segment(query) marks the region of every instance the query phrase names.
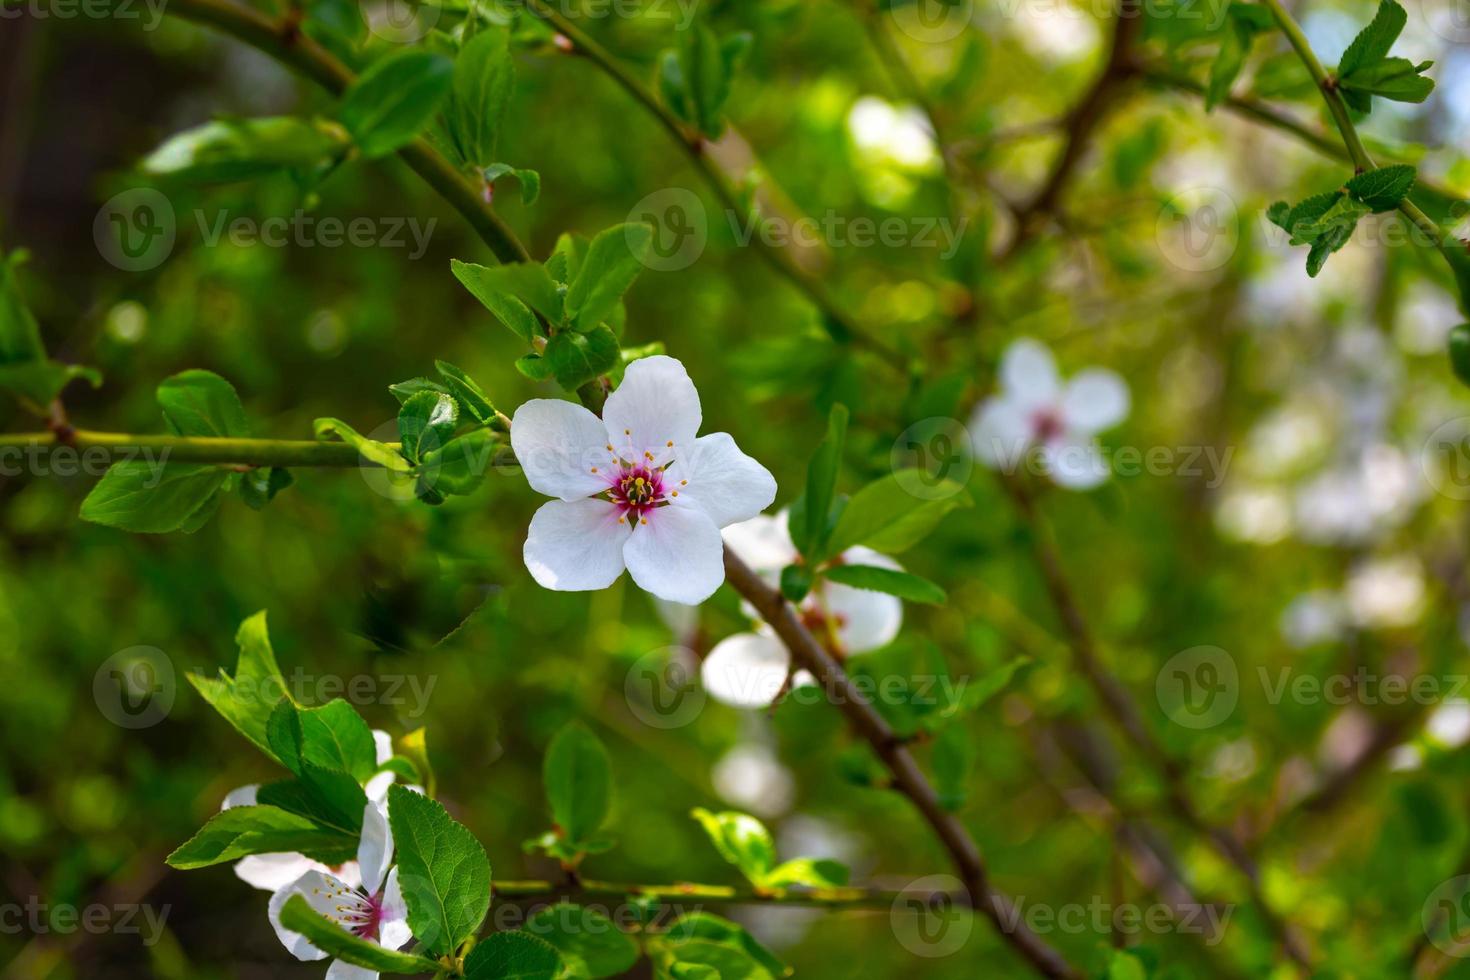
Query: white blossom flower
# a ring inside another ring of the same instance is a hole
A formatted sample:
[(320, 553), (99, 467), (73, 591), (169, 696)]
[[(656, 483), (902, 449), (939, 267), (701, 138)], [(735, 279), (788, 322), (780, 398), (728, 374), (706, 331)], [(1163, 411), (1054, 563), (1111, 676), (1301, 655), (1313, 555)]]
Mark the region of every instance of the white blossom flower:
[(1115, 372), (1101, 368), (1084, 369), (1063, 386), (1050, 351), (1038, 341), (1023, 338), (1011, 344), (1002, 357), (1000, 368), (1000, 393), (984, 401), (977, 409), (970, 424), (976, 457), (992, 468), (1014, 469), (1030, 449), (1039, 448), (1048, 473), (1058, 485), (1073, 489), (1089, 489), (1105, 481), (1110, 472), (1094, 436), (1124, 421), (1131, 407), (1127, 385)]
[[(257, 889), (273, 892), (295, 881), (308, 871), (329, 873), (356, 886), (360, 881), (360, 872), (355, 862), (349, 862), (337, 868), (333, 868), (294, 852), (250, 855), (241, 859), (233, 866), (238, 878)], [(368, 800), (380, 803), (386, 799), (388, 787), (394, 783), (396, 776), (391, 770), (385, 770), (370, 778), (364, 787)], [(222, 810), (237, 806), (257, 806), (259, 784), (249, 784), (235, 789), (227, 794), (221, 806)], [(391, 735), (387, 731), (373, 730), (376, 764), (382, 767), (393, 755)], [(409, 786), (414, 790), (422, 792), (421, 787)]]
[[(366, 805), (357, 862), (362, 874), (358, 884), (323, 871), (310, 870), (272, 895), (267, 913), (281, 943), (300, 961), (318, 961), (330, 955), (312, 944), (306, 937), (283, 926), (279, 915), (292, 895), (301, 895), (312, 909), (351, 934), (391, 950), (398, 950), (412, 939), (396, 867), (392, 867), (394, 846), (385, 803), (370, 802)], [(335, 959), (327, 971), (326, 980), (376, 980), (379, 973)]]
[(522, 555), (534, 579), (545, 588), (566, 591), (597, 590), (611, 585), (626, 567), (637, 585), (661, 599), (692, 605), (706, 600), (725, 578), (720, 529), (756, 515), (773, 501), (777, 485), (767, 469), (739, 450), (730, 434), (717, 433), (695, 438), (703, 418), (698, 393), (679, 360), (656, 355), (629, 364), (621, 386), (608, 397), (601, 419), (582, 406), (555, 399), (532, 399), (517, 409), (511, 426), (512, 446), (532, 488), (556, 499), (543, 505), (533, 517)]
[[(892, 595), (819, 580), (797, 609), (802, 621), (835, 656), (842, 657), (883, 647), (895, 638), (902, 623), (902, 602)], [(768, 625), (760, 624), (754, 632), (737, 633), (716, 644), (702, 664), (700, 677), (707, 692), (718, 701), (735, 707), (754, 708), (768, 706), (778, 695), (790, 671), (789, 652)], [(789, 533), (785, 510), (774, 517), (762, 515), (725, 529), (725, 540), (734, 553), (774, 585), (779, 579), (780, 570), (799, 558)], [(891, 558), (859, 545), (842, 553), (838, 562), (902, 570)], [(794, 687), (815, 683), (809, 673), (800, 670), (793, 680)], [(746, 610), (755, 618), (754, 609)]]

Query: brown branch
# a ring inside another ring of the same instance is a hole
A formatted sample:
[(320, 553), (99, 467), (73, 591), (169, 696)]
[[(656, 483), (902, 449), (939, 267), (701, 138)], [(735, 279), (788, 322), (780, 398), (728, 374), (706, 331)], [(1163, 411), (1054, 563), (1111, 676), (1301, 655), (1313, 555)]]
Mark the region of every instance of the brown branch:
[(936, 792), (898, 735), (851, 683), (844, 671), (797, 619), (787, 601), (727, 548), (724, 554), (727, 581), (780, 637), (796, 663), (813, 674), (830, 694), (855, 731), (867, 741), (891, 774), (894, 787), (910, 799), (951, 856), (959, 876), (976, 907), (991, 920), (1006, 941), (1039, 972), (1047, 977), (1076, 978), (1081, 974), (1024, 924), (1012, 900), (989, 883), (988, 873), (976, 843), (961, 822), (941, 805)]

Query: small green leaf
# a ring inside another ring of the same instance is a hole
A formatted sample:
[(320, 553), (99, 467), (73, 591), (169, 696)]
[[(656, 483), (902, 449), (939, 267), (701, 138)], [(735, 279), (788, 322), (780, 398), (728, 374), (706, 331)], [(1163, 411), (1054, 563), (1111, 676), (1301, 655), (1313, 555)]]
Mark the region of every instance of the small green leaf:
[(199, 184), (236, 182), (291, 169), (307, 171), (326, 166), (347, 144), (341, 137), (308, 121), (290, 117), (271, 117), (252, 119), (216, 120), (172, 136), (141, 162), (144, 173)]
[(1406, 58), (1387, 58), (1371, 66), (1360, 68), (1339, 80), (1339, 86), (1345, 95), (1360, 93), (1364, 95), (1375, 95), (1395, 101), (1417, 103), (1425, 101), (1434, 88), (1434, 81), (1421, 74), (1434, 64), (1431, 60), (1416, 64)]
[[(371, 940), (360, 938), (311, 908), (303, 896), (296, 894), (289, 898), (280, 913), (281, 924), (287, 929), (301, 934), (317, 948), (335, 959), (379, 973), (402, 974), (422, 974), (436, 971), (439, 964), (426, 958), (391, 950)], [(497, 974), (495, 976), (505, 977), (511, 974)]]
[(510, 31), (506, 27), (491, 24), (483, 27), (463, 45), (454, 63), (452, 86), (445, 113), (451, 139), (461, 163), (473, 166), (483, 166), (493, 161), (505, 111), (515, 87), (515, 69), (509, 46)]
[(452, 88), (454, 70), (453, 63), (442, 56), (418, 49), (406, 49), (387, 56), (364, 71), (343, 96), (339, 117), (364, 156), (370, 159), (387, 155), (413, 140), (428, 124)]
[(173, 434), (192, 437), (248, 437), (250, 433), (243, 406), (233, 386), (220, 376), (206, 370), (188, 370), (168, 378), (157, 387), (156, 397)]
[(1376, 214), (1394, 209), (1408, 194), (1416, 181), (1416, 168), (1407, 164), (1387, 166), (1359, 174), (1350, 179), (1345, 186), (1354, 199), (1370, 208)]
[(300, 852), (338, 858), (334, 863), (353, 859), (358, 843), (352, 836), (322, 828), (305, 818), (268, 805), (232, 807), (215, 814), (192, 838), (169, 855), (165, 862), (172, 868), (187, 870), (210, 866), (255, 854)]
[(548, 980), (567, 975), (562, 973), (564, 964), (556, 949), (542, 940), (523, 931), (493, 933), (478, 943), (464, 959), (464, 980)]
[(830, 410), (826, 435), (819, 445), (808, 465), (806, 489), (804, 499), (804, 522), (796, 543), (801, 553), (815, 559), (825, 554), (823, 546), (828, 530), (831, 507), (837, 481), (849, 418), (849, 411), (846, 405), (835, 403)]
[(452, 396), (425, 390), (410, 397), (400, 408), (398, 423), (402, 454), (411, 462), (418, 463), (425, 454), (440, 449), (450, 441), (458, 425), (458, 405)]
[(441, 804), (405, 787), (393, 784), (388, 791), (389, 819), (398, 860), (399, 882), (408, 912), (408, 922), (414, 936), (433, 954), (449, 953), (478, 930), (487, 913), (490, 897), (491, 869), (483, 847), (465, 827), (452, 819)]
[(84, 520), (137, 533), (165, 533), (194, 530), (200, 525), (194, 521), (197, 515), (207, 516), (217, 504), (216, 495), (226, 483), (229, 473), (217, 467), (199, 464), (159, 464), (135, 460), (112, 465), (83, 501), (79, 514)]
[(1357, 35), (1345, 51), (1339, 63), (1338, 70), (1339, 77), (1345, 76), (1361, 68), (1374, 65), (1383, 61), (1406, 25), (1407, 15), (1403, 7), (1392, 0), (1382, 0), (1371, 23)]
[(563, 902), (544, 908), (532, 915), (524, 927), (526, 931), (556, 948), (565, 962), (568, 977), (591, 980), (622, 975), (633, 967), (639, 957), (639, 945), (598, 909)]
[(70, 381), (78, 377), (85, 378), (96, 388), (101, 385), (101, 375), (93, 369), (66, 365), (47, 359), (37, 323), (21, 294), (15, 271), (28, 257), (24, 251), (17, 250), (7, 256), (0, 252), (0, 389), (7, 390), (29, 400), (36, 409), (44, 409)]
[(814, 578), (810, 566), (805, 564), (791, 564), (781, 570), (779, 581), (780, 591), (787, 600), (793, 603), (799, 603), (809, 594), (814, 583)]
[(447, 361), (435, 360), (436, 369), (444, 380), (444, 385), (454, 396), (465, 411), (478, 422), (487, 423), (493, 420), (496, 414), (494, 407), (481, 387), (461, 369)]
[(741, 871), (743, 875), (753, 883), (759, 885), (772, 870), (775, 864), (775, 845), (770, 833), (762, 823), (754, 817), (734, 811), (715, 813), (703, 808), (695, 808), (691, 814), (701, 825), (722, 857)]
[(412, 472), (412, 466), (394, 446), (363, 437), (343, 421), (332, 418), (321, 418), (314, 421), (314, 431), (317, 439), (322, 440), (335, 436), (357, 449), (361, 457), (391, 471), (402, 473)]
[(943, 604), (947, 598), (945, 591), (933, 582), (908, 572), (874, 566), (858, 565), (838, 565), (827, 570), (824, 574), (829, 580), (851, 587), (890, 594), (911, 601), (930, 604)]
[(641, 222), (614, 226), (599, 233), (593, 240), (568, 288), (565, 304), (566, 314), (575, 329), (585, 332), (595, 328), (609, 317), (621, 298), (644, 267), (644, 260), (652, 241), (652, 227)]
[(669, 968), (671, 976), (681, 980), (772, 980), (772, 975), (762, 964), (741, 948), (699, 939), (666, 946), (673, 960)]
[(485, 429), (478, 429), (457, 437), (444, 446), (427, 453), (421, 461), (420, 477), (433, 490), (445, 495), (466, 495), (478, 488), (489, 471), (501, 444), (495, 434)]
[(832, 533), (826, 553), (837, 555), (856, 545), (864, 545), (886, 553), (899, 553), (926, 537), (948, 513), (957, 508), (971, 506), (972, 500), (963, 487), (951, 481), (942, 481), (943, 496), (936, 495), (937, 499), (914, 497), (898, 474), (889, 474), (861, 489), (849, 500)]
[(258, 747), (272, 757), (277, 758), (269, 745), (268, 730), (269, 722), (276, 704), (286, 696), (286, 688), (269, 640), (266, 611), (261, 611), (246, 619), (235, 634), (238, 653), (233, 676), (222, 670), (213, 678), (191, 673), (187, 675), (189, 681), (215, 710)]
[(696, 912), (681, 916), (678, 920), (670, 924), (662, 937), (664, 941), (674, 944), (692, 941), (706, 941), (740, 949), (760, 964), (774, 977), (783, 977), (791, 972), (776, 956), (739, 925), (727, 919), (705, 912)]
[(768, 888), (784, 888), (792, 886), (801, 886), (811, 888), (834, 888), (846, 886), (850, 876), (850, 869), (839, 862), (827, 859), (798, 858), (782, 862), (761, 880), (761, 886)]
[[(348, 773), (360, 783), (366, 782), (376, 771), (376, 746), (370, 727), (348, 702), (339, 698), (319, 707), (299, 708), (284, 698), (274, 709), (270, 724), (273, 728), (281, 717), (287, 742), (279, 745), (273, 736), (271, 741), (277, 757), (289, 770), (298, 771), (302, 762)], [(268, 727), (268, 736), (275, 735)]]
[(550, 339), (545, 352), (545, 357), (558, 383), (566, 390), (570, 391), (590, 382), (619, 364), (619, 345), (616, 336), (606, 326), (599, 326), (585, 333), (562, 331)]
[(521, 339), (529, 345), (540, 332), (535, 316), (527, 306), (512, 294), (505, 291), (504, 285), (488, 267), (452, 260), (451, 265), (452, 272), (465, 288)]
[(544, 783), (554, 822), (568, 842), (575, 846), (593, 838), (606, 820), (611, 802), (611, 764), (606, 749), (593, 733), (581, 724), (574, 722), (558, 732), (549, 746), (543, 764)]

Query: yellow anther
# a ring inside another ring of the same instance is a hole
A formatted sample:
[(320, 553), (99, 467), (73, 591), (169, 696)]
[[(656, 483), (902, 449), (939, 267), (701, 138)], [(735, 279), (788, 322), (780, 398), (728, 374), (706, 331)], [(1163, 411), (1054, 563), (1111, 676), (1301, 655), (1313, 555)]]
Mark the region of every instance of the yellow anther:
[(646, 518), (641, 518), (640, 520), (640, 524), (645, 525), (649, 524)]
[(679, 495), (678, 491), (672, 491), (672, 492), (671, 496), (676, 497)]
[(674, 444), (673, 440), (669, 440), (666, 444), (667, 447), (672, 448)]
[(687, 479), (685, 480), (681, 480), (680, 483), (681, 486), (686, 486), (688, 482)]
[(591, 473), (595, 474), (598, 472), (598, 468), (594, 466), (595, 467), (591, 467)]
[(625, 435), (631, 435), (631, 430), (629, 429), (625, 429)]

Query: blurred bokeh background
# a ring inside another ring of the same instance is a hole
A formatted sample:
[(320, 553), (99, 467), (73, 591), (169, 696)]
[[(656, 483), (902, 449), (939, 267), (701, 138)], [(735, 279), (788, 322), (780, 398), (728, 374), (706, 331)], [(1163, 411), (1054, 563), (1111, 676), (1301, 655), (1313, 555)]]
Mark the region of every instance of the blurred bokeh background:
[[(1180, 40), (1179, 7), (1152, 5), (1135, 53), (1158, 77), (1128, 79), (1034, 242), (1002, 262), (1018, 207), (1045, 181), (1069, 110), (1103, 68), (1113, 12), (1066, 1), (963, 4), (970, 27), (938, 42), (904, 32), (899, 11), (825, 0), (708, 1), (698, 16), (755, 38), (728, 105), (734, 129), (711, 153), (778, 213), (965, 222), (956, 248), (829, 240), (794, 250), (846, 310), (925, 365), (913, 383), (827, 339), (816, 311), (746, 246), (667, 135), (602, 73), (527, 30), (500, 153), (544, 180), (535, 205), (500, 187), (495, 206), (538, 257), (567, 229), (589, 234), (638, 214), (650, 193), (684, 189), (708, 208), (708, 242), (688, 268), (645, 273), (628, 296), (628, 344), (662, 340), (700, 385), (707, 431), (728, 431), (778, 477), (781, 506), (796, 496), (834, 400), (855, 413), (840, 486), (848, 492), (887, 470), (899, 435), (925, 418), (967, 422), (1006, 343), (1027, 335), (1050, 344), (1065, 371), (1106, 364), (1129, 380), (1134, 411), (1104, 443), (1170, 454), (1091, 493), (1047, 492), (1040, 504), (1108, 664), (1176, 759), (1206, 819), (1252, 842), (1267, 901), (1308, 935), (1324, 976), (1402, 976), (1424, 941), (1423, 913), (1435, 888), (1470, 869), (1466, 820), (1466, 606), (1463, 456), (1470, 402), (1445, 365), (1444, 336), (1460, 318), (1436, 258), (1366, 228), (1316, 279), (1262, 217), (1267, 204), (1340, 187), (1348, 168), (1293, 137), (1162, 79), (1205, 81), (1216, 35)], [(588, 722), (614, 752), (619, 847), (590, 864), (600, 879), (734, 881), (687, 812), (695, 805), (744, 807), (770, 821), (785, 853), (840, 856), (861, 880), (898, 885), (948, 870), (944, 854), (902, 796), (862, 783), (869, 764), (831, 706), (797, 699), (769, 715), (704, 704), (674, 725), (647, 706), (641, 672), (681, 644), (701, 648), (747, 625), (728, 589), (687, 622), (671, 625), (628, 580), (591, 596), (541, 591), (524, 571), (519, 546), (539, 498), (512, 474), (439, 508), (387, 499), (355, 471), (300, 471), (295, 485), (259, 513), (232, 502), (198, 534), (138, 537), (77, 520), (91, 477), (0, 476), (0, 886), (8, 903), (167, 909), (156, 943), (130, 933), (0, 928), (0, 970), (9, 979), (319, 977), (321, 966), (291, 962), (266, 923), (265, 899), (222, 867), (183, 875), (162, 864), (235, 786), (269, 776), (269, 766), (182, 681), (233, 663), (235, 626), (267, 608), (280, 663), (308, 701), (355, 677), (374, 680), (356, 706), (378, 728), (427, 728), (443, 801), (485, 842), (497, 879), (548, 873), (520, 844), (545, 828), (539, 765), (549, 735), (572, 717)], [(259, 52), (178, 18), (69, 16), (38, 0), (0, 20), (0, 243), (32, 252), (22, 282), (54, 357), (98, 365), (106, 383), (67, 390), (69, 414), (90, 429), (159, 431), (153, 385), (185, 367), (211, 368), (236, 384), (258, 435), (309, 439), (312, 419), (330, 414), (370, 433), (397, 412), (386, 387), (449, 359), (471, 372), (504, 410), (549, 390), (513, 370), (519, 346), (449, 275), (449, 259), (491, 260), (467, 225), (396, 159), (345, 166), (308, 199), (285, 177), (207, 188), (166, 187), (178, 238), (164, 261), (141, 272), (115, 268), (93, 234), (103, 202), (141, 182), (133, 167), (167, 136), (216, 116), (331, 115), (333, 100)], [(1134, 937), (1180, 976), (1288, 974), (1239, 874), (1165, 806), (1166, 787), (1113, 732), (1074, 666), (1030, 555), (1031, 534), (994, 480), (977, 466), (969, 482), (976, 501), (903, 561), (951, 591), (946, 607), (909, 606), (901, 639), (854, 670), (978, 678), (1020, 653), (1034, 660), (965, 724), (973, 765), (962, 810), (1001, 887), (1035, 906), (1158, 901), (1134, 870), (1123, 828), (1147, 821), (1154, 849), (1196, 893), (1235, 907), (1218, 946), (1174, 929)], [(735, 911), (803, 977), (1022, 976), (1027, 972), (982, 920), (958, 949), (931, 957), (904, 947), (887, 913)], [(1362, 126), (1373, 144), (1453, 193), (1470, 191), (1470, 35), (1462, 3), (1413, 2), (1401, 49), (1435, 64), (1436, 92), (1423, 106), (1381, 102)], [(425, 248), (210, 243), (216, 221), (288, 216), (296, 212), (431, 226)], [(1162, 668), (1181, 650), (1221, 647), (1239, 669), (1238, 705), (1201, 729), (1172, 723), (1155, 692)], [(117, 653), (141, 646), (163, 651), (173, 701), (155, 725), (125, 728), (95, 682)], [(649, 81), (684, 8), (671, 2), (578, 22)], [(1235, 88), (1332, 137), (1284, 42), (1268, 34)], [(1272, 695), (1281, 679), (1351, 673), (1438, 678), (1436, 697), (1396, 704)], [(1372, 14), (1366, 1), (1314, 0), (1297, 11), (1329, 65)], [(934, 102), (951, 164), (872, 41), (874, 28), (890, 40)], [(1111, 936), (1090, 928), (1045, 935), (1080, 963), (1100, 962)], [(1304, 812), (1296, 805), (1357, 764), (1345, 791)], [(36, 425), (7, 401), (0, 424), (18, 432)], [(365, 57), (393, 43), (364, 30)]]

